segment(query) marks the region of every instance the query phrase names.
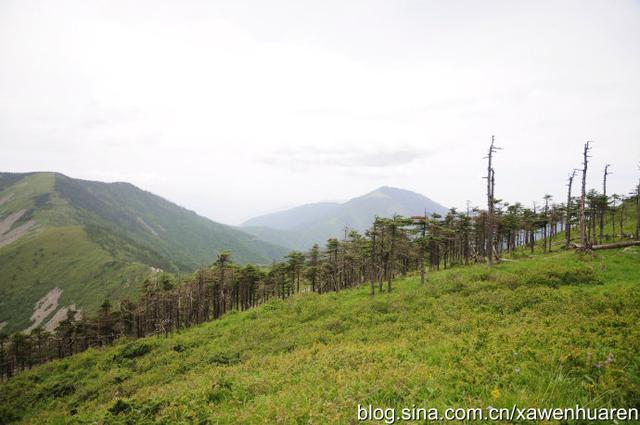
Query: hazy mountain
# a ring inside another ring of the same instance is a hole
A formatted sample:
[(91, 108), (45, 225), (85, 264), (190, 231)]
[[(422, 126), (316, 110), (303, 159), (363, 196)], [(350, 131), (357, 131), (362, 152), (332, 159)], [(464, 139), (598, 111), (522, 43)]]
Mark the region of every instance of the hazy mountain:
[(307, 204), (282, 211), (274, 213), (258, 216), (245, 221), (241, 226), (248, 227), (265, 227), (282, 230), (289, 230), (306, 223), (315, 221), (323, 218), (340, 207), (340, 204), (335, 202), (321, 202), (319, 203)]
[(65, 306), (73, 305), (84, 310), (94, 309), (106, 298), (118, 298), (136, 294), (140, 282), (154, 270), (186, 272), (214, 261), (216, 254), (223, 249), (230, 249), (234, 262), (266, 264), (285, 255), (286, 249), (257, 239), (254, 235), (209, 220), (153, 194), (126, 183), (105, 183), (73, 179), (57, 173), (0, 173), (0, 326), (8, 330), (23, 329), (34, 323), (30, 315), (44, 324)]
[(426, 209), (428, 215), (433, 213), (444, 214), (449, 209), (422, 195), (411, 191), (384, 186), (364, 195), (342, 203), (321, 203), (305, 205), (287, 210), (252, 218), (241, 225), (243, 229), (255, 235), (261, 239), (287, 247), (291, 249), (307, 250), (315, 243), (324, 244), (329, 237), (339, 237), (343, 235), (345, 226), (362, 232), (369, 228), (375, 216), (390, 217), (396, 214), (409, 216), (414, 215), (423, 215)]

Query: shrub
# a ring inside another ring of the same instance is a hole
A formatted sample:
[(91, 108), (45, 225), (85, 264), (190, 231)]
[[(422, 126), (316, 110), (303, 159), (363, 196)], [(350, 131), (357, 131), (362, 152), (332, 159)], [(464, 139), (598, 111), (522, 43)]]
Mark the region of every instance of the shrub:
[(213, 353), (209, 358), (208, 362), (211, 364), (219, 364), (226, 365), (235, 364), (240, 362), (240, 357), (239, 353)]
[(570, 267), (553, 265), (546, 269), (528, 273), (523, 276), (524, 283), (531, 285), (547, 286), (556, 288), (562, 285), (588, 285), (601, 284), (602, 280), (595, 270), (591, 267)]
[(132, 343), (125, 346), (120, 352), (117, 356), (118, 358), (127, 359), (131, 359), (135, 358), (140, 357), (150, 352), (152, 348), (149, 344), (143, 343)]
[(207, 392), (206, 397), (207, 401), (211, 403), (217, 403), (231, 398), (232, 392), (232, 384), (227, 379), (221, 378), (213, 383), (210, 390)]
[(63, 397), (72, 394), (77, 390), (72, 380), (61, 380), (45, 387), (41, 392), (41, 396), (52, 396), (55, 398)]
[(133, 410), (133, 406), (131, 402), (120, 399), (119, 399), (107, 410), (113, 415), (119, 415), (120, 413), (127, 412)]

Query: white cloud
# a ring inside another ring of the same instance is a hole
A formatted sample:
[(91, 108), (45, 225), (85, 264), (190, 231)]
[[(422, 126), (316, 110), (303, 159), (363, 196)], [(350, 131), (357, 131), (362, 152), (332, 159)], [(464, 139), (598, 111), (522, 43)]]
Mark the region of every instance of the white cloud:
[(586, 139), (595, 140), (592, 186), (598, 184), (596, 170), (613, 163), (612, 191), (627, 192), (637, 177), (635, 165), (640, 157), (640, 81), (640, 4), (632, 1), (503, 2), (355, 1), (304, 2), (283, 0), (274, 2), (243, 1), (53, 2), (0, 2), (0, 169), (9, 171), (56, 170), (76, 177), (109, 180), (127, 180), (217, 220), (236, 224), (257, 212), (324, 199), (346, 199), (385, 183), (419, 191), (445, 205), (463, 206), (467, 198), (480, 205), (483, 194), (483, 158), (491, 133), (504, 148), (496, 159), (499, 197), (528, 202), (550, 191), (560, 200), (567, 171), (578, 165), (581, 146)]

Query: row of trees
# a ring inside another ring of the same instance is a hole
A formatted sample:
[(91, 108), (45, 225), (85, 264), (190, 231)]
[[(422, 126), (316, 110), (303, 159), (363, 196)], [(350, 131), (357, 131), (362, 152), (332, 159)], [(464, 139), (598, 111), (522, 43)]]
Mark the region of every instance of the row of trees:
[[(368, 230), (363, 233), (354, 230), (346, 232), (342, 240), (330, 238), (324, 247), (314, 245), (308, 253), (290, 252), (282, 262), (275, 262), (269, 266), (239, 265), (233, 263), (229, 252), (221, 252), (214, 263), (198, 270), (191, 276), (179, 280), (167, 273), (157, 273), (145, 281), (141, 294), (136, 300), (123, 300), (114, 306), (108, 301), (104, 302), (95, 316), (78, 317), (72, 310), (52, 334), (38, 327), (29, 334), (17, 333), (10, 336), (0, 334), (0, 369), (2, 377), (9, 377), (18, 371), (55, 358), (61, 358), (87, 349), (110, 344), (120, 336), (141, 337), (152, 335), (166, 335), (221, 316), (231, 310), (246, 310), (275, 298), (284, 299), (301, 292), (325, 293), (367, 284), (371, 295), (391, 291), (394, 277), (417, 271), (423, 283), (430, 271), (479, 262), (491, 263), (518, 251), (551, 251), (554, 240), (570, 247), (573, 234), (577, 233), (584, 248), (598, 237), (600, 241), (631, 237), (624, 233), (624, 221), (633, 204), (640, 215), (640, 187), (628, 198), (606, 195), (606, 178), (609, 168), (605, 168), (603, 193), (584, 191), (584, 170), (581, 195), (575, 198), (571, 192), (575, 171), (570, 175), (567, 203), (554, 204), (550, 195), (544, 196), (544, 206), (528, 208), (519, 203), (509, 204), (494, 197), (495, 178), (491, 159), (497, 149), (492, 143), (489, 151), (488, 182), (488, 209), (468, 208), (465, 213), (452, 209), (444, 216), (434, 214), (409, 217), (397, 216), (389, 218), (376, 217)], [(607, 216), (611, 222), (610, 233), (603, 227)], [(555, 236), (565, 232), (565, 244)], [(584, 152), (585, 170), (589, 145)]]

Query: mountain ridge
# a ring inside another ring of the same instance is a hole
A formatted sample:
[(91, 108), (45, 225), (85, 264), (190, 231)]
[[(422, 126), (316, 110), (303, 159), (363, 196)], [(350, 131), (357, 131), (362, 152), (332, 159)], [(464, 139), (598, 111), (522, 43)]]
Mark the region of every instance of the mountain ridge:
[(137, 295), (139, 287), (147, 276), (160, 270), (177, 273), (190, 272), (203, 265), (211, 264), (220, 250), (230, 250), (233, 262), (268, 264), (286, 254), (287, 249), (263, 241), (239, 229), (212, 221), (161, 197), (127, 182), (106, 183), (97, 181), (74, 179), (57, 172), (31, 172), (27, 173), (0, 173), (0, 277), (0, 322), (7, 331), (22, 330), (33, 324), (31, 314), (37, 311), (39, 305), (48, 304), (49, 294), (60, 292), (41, 323), (45, 324), (61, 309), (73, 305), (82, 310), (94, 311), (104, 299), (117, 299)]
[(427, 197), (416, 192), (388, 186), (382, 186), (363, 195), (355, 197), (344, 202), (324, 202), (307, 204), (281, 211), (250, 218), (240, 225), (241, 229), (251, 233), (264, 240), (286, 246), (291, 249), (306, 250), (315, 243), (322, 244), (330, 237), (340, 237), (345, 227), (363, 232), (369, 227), (375, 216), (389, 217), (395, 214), (406, 215), (417, 215), (438, 213), (445, 214), (449, 209)]

